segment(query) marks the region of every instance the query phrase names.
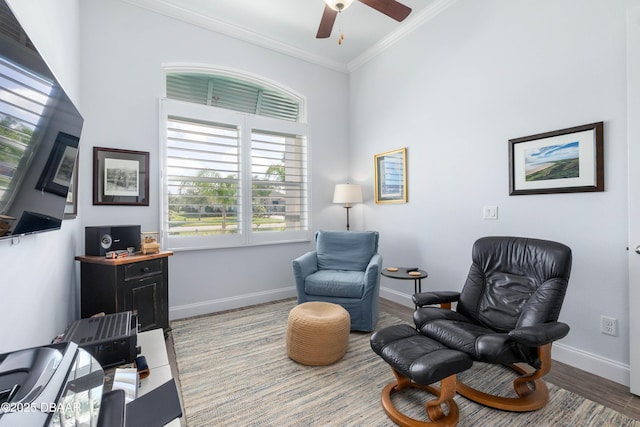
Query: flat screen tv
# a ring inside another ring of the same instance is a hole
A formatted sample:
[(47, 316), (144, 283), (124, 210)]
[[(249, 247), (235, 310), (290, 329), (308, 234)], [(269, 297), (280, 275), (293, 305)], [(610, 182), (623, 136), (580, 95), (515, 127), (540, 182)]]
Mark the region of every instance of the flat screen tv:
[(64, 215), (72, 185), (83, 119), (49, 68), (4, 0), (0, 0), (0, 239), (59, 229)]

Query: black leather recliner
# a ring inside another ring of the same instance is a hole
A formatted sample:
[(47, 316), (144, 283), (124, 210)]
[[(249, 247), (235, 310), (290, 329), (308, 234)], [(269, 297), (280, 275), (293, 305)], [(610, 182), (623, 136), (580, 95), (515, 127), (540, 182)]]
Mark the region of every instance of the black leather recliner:
[[(513, 383), (517, 397), (494, 396), (472, 388), (458, 381), (456, 391), (466, 397), (483, 405), (510, 411), (531, 411), (543, 407), (548, 399), (548, 390), (541, 378), (551, 369), (551, 343), (566, 336), (570, 327), (558, 319), (565, 295), (571, 270), (572, 256), (570, 248), (560, 243), (545, 240), (511, 237), (486, 237), (475, 241), (472, 252), (472, 264), (462, 292), (425, 292), (412, 296), (417, 309), (414, 313), (414, 322), (418, 332), (450, 348), (466, 353), (475, 361), (510, 366), (521, 374)], [(522, 362), (530, 366), (533, 370), (514, 365)], [(449, 309), (455, 301), (455, 310)], [(428, 306), (440, 303), (440, 307)]]

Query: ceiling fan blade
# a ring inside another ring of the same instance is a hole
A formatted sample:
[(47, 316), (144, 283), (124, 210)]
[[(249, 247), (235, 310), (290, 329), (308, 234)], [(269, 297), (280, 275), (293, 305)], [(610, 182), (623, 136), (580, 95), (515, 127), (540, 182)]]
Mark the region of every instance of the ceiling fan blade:
[(359, 0), (359, 1), (376, 10), (398, 21), (402, 21), (411, 13), (412, 9), (394, 0)]
[(326, 4), (317, 33), (316, 38), (326, 38), (330, 37), (338, 12), (332, 9)]

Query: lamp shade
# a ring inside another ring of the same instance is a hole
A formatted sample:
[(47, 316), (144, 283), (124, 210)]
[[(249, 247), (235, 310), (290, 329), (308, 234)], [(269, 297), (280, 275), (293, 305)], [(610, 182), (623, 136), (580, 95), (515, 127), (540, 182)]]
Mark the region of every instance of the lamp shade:
[(355, 203), (359, 203), (363, 202), (361, 186), (358, 184), (336, 184), (333, 199), (333, 203), (342, 203), (346, 204)]

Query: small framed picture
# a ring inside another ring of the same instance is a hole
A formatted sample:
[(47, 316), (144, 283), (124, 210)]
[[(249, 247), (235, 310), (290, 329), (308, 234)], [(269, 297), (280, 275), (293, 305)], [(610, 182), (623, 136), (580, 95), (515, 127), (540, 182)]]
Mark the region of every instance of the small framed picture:
[(93, 156), (94, 167), (93, 184), (93, 205), (130, 205), (149, 206), (149, 152), (94, 147)]
[(407, 171), (406, 148), (403, 148), (386, 152), (374, 156), (375, 178), (375, 203), (381, 204), (392, 203), (407, 203)]
[(604, 191), (603, 121), (590, 124), (534, 135), (509, 140), (509, 173), (510, 195), (538, 194)]
[(76, 160), (74, 170), (70, 184), (68, 190), (66, 202), (63, 217), (63, 219), (73, 219), (77, 217), (78, 203), (77, 197), (78, 191), (78, 156), (76, 156)]
[(36, 189), (61, 196), (66, 197), (71, 183), (78, 150), (79, 138), (59, 131), (45, 166), (37, 183)]

